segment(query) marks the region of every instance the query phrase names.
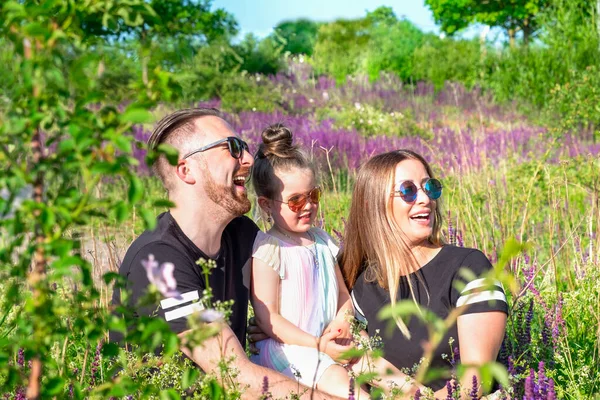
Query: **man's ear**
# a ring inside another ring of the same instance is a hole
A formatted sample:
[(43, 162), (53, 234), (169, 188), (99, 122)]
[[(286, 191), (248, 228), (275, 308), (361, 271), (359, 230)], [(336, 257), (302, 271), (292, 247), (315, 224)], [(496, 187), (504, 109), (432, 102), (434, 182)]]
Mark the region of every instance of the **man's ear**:
[(177, 177), (184, 182), (188, 184), (196, 184), (196, 179), (190, 168), (190, 166), (187, 160), (180, 159), (175, 167)]
[(258, 204), (265, 213), (270, 214), (270, 200), (267, 198), (263, 196), (259, 196), (257, 202), (258, 200)]

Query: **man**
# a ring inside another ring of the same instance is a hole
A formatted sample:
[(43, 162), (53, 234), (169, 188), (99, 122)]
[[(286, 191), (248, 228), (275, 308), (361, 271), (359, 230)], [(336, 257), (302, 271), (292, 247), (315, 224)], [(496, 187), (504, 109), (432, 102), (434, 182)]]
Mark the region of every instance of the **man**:
[[(244, 285), (242, 271), (249, 268), (254, 240), (258, 227), (245, 215), (251, 208), (245, 185), (254, 161), (246, 146), (216, 109), (183, 109), (165, 117), (157, 125), (149, 140), (152, 149), (165, 142), (179, 150), (179, 160), (174, 167), (162, 155), (153, 168), (168, 192), (169, 200), (176, 204), (170, 211), (159, 215), (156, 230), (145, 232), (131, 244), (120, 268), (120, 274), (127, 278), (133, 305), (146, 291), (149, 282), (142, 263), (153, 257), (156, 263), (174, 263), (174, 277), (181, 297), (162, 300), (157, 314), (168, 322), (172, 330), (184, 338), (190, 331), (187, 325), (187, 317), (200, 309), (195, 300), (201, 298), (205, 283), (201, 268), (195, 263), (200, 258), (216, 260), (216, 268), (211, 271), (209, 282), (214, 300), (234, 300), (229, 326), (225, 325), (217, 336), (207, 340), (200, 346), (189, 348), (183, 345), (181, 350), (205, 371), (215, 370), (220, 359), (235, 356), (234, 366), (241, 372), (237, 379), (242, 386), (250, 386), (243, 396), (250, 398), (259, 398), (264, 377), (268, 378), (270, 392), (278, 399), (298, 390), (298, 383), (276, 372), (256, 365), (249, 361), (244, 352), (249, 284)], [(112, 302), (119, 303), (120, 293), (116, 290)], [(313, 398), (329, 398), (319, 392)], [(310, 398), (310, 389), (303, 395)], [(138, 314), (147, 313), (140, 308)]]

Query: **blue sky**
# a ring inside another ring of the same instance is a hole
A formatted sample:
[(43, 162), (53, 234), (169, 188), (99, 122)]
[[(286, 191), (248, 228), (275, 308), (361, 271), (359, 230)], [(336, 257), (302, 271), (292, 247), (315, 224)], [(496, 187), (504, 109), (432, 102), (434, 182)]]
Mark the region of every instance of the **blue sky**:
[(213, 8), (223, 8), (234, 15), (240, 26), (240, 37), (250, 32), (262, 38), (269, 34), (274, 26), (284, 20), (291, 20), (304, 17), (317, 21), (330, 21), (340, 18), (357, 18), (366, 16), (366, 10), (371, 11), (383, 5), (392, 7), (398, 17), (404, 16), (425, 31), (440, 32), (436, 26), (431, 12), (424, 4), (423, 0), (398, 0), (385, 2), (373, 0), (302, 0), (298, 1), (274, 0), (213, 0)]

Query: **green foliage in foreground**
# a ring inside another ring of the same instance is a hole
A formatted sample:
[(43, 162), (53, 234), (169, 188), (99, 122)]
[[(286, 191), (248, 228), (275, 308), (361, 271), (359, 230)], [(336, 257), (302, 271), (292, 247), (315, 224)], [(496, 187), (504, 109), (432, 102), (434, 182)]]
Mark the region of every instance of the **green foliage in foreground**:
[[(11, 84), (1, 95), (0, 158), (4, 173), (0, 177), (0, 275), (2, 299), (0, 305), (0, 382), (4, 391), (14, 398), (26, 394), (28, 398), (101, 398), (126, 396), (176, 398), (190, 388), (205, 398), (235, 398), (245, 389), (238, 386), (230, 360), (224, 360), (214, 376), (202, 377), (196, 369), (174, 358), (179, 342), (163, 320), (149, 318), (133, 319), (126, 308), (119, 309), (127, 318), (113, 318), (109, 298), (116, 276), (113, 264), (106, 265), (96, 247), (111, 243), (108, 252), (125, 249), (133, 236), (153, 224), (156, 213), (167, 205), (160, 190), (137, 177), (129, 132), (134, 124), (149, 122), (148, 108), (160, 101), (175, 101), (180, 89), (173, 74), (157, 63), (130, 73), (128, 93), (134, 99), (122, 110), (114, 105), (102, 77), (108, 67), (102, 36), (90, 35), (86, 22), (91, 18), (106, 21), (103, 29), (119, 26), (139, 26), (140, 21), (157, 19), (156, 13), (143, 0), (117, 4), (107, 0), (92, 0), (84, 5), (74, 2), (70, 8), (57, 1), (4, 2), (0, 9), (0, 31), (8, 44), (0, 54), (12, 73), (2, 75), (2, 85)], [(551, 356), (547, 347), (542, 347), (544, 327), (558, 330), (547, 375), (556, 379), (559, 396), (569, 399), (587, 398), (599, 392), (598, 339), (599, 314), (597, 308), (600, 235), (598, 158), (580, 158), (555, 164), (542, 160), (520, 165), (514, 160), (470, 174), (445, 177), (446, 229), (449, 240), (481, 248), (502, 266), (516, 253), (500, 249), (515, 236), (528, 244), (527, 255), (514, 258), (501, 272), (518, 279), (506, 287), (513, 292), (513, 309), (533, 298), (529, 348), (515, 360), (524, 375), (538, 361)], [(323, 202), (322, 223), (331, 232), (342, 231), (350, 200), (351, 171), (328, 171), (335, 183)], [(109, 328), (126, 334), (135, 351), (128, 353), (105, 341)], [(513, 345), (527, 330), (523, 321), (513, 317), (508, 327)], [(573, 127), (582, 124), (592, 106), (577, 108)], [(584, 74), (573, 98), (596, 94), (586, 90)], [(199, 324), (195, 344), (215, 333)], [(164, 345), (162, 359), (143, 356)], [(155, 305), (159, 298), (155, 291), (145, 300)], [(149, 376), (152, 365), (161, 368), (160, 374)], [(217, 88), (233, 93), (223, 82)], [(151, 54), (149, 45), (138, 54)], [(378, 21), (390, 21), (384, 12)], [(224, 58), (216, 58), (216, 69)]]

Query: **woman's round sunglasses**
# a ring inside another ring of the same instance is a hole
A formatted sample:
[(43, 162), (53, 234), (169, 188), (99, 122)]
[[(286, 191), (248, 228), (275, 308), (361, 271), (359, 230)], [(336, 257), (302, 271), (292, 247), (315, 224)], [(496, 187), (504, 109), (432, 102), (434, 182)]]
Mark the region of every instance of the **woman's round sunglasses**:
[(197, 153), (206, 151), (219, 145), (223, 143), (227, 142), (229, 152), (232, 157), (236, 159), (240, 159), (243, 155), (243, 151), (249, 152), (248, 144), (239, 138), (234, 136), (231, 136), (224, 139), (214, 142), (195, 150), (188, 153), (181, 158), (185, 159)]
[(421, 187), (417, 187), (413, 181), (408, 180), (401, 183), (398, 189), (394, 190), (393, 195), (395, 196), (397, 195), (402, 198), (405, 202), (410, 203), (416, 200), (419, 189), (422, 189), (428, 197), (432, 200), (437, 200), (441, 196), (443, 187), (440, 181), (436, 179), (432, 178), (427, 178), (421, 182)]
[(288, 205), (289, 209), (293, 212), (297, 213), (303, 209), (308, 201), (314, 204), (318, 204), (320, 200), (322, 193), (321, 189), (318, 187), (316, 187), (306, 194), (300, 194), (294, 195), (289, 198), (287, 202), (282, 201), (278, 200), (273, 200)]

